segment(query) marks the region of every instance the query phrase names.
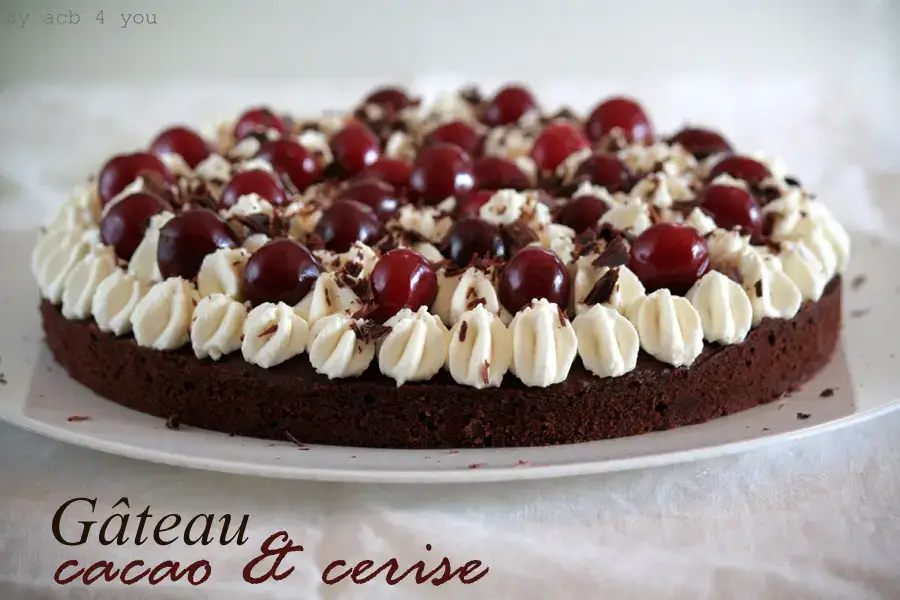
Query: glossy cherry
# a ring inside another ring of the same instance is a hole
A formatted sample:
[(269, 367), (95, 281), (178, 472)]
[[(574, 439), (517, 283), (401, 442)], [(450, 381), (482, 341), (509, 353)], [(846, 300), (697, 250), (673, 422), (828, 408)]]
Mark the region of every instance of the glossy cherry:
[(364, 169), (359, 176), (361, 178), (375, 178), (386, 182), (394, 187), (398, 191), (408, 188), (413, 166), (411, 163), (395, 159), (390, 159), (382, 157), (378, 161)]
[(369, 206), (353, 200), (340, 200), (333, 204), (324, 211), (314, 231), (324, 240), (327, 249), (337, 252), (345, 252), (357, 241), (370, 244), (377, 240), (381, 231), (381, 224), (376, 214)]
[(592, 184), (606, 188), (611, 194), (620, 191), (627, 191), (632, 187), (634, 180), (634, 175), (624, 162), (614, 154), (603, 152), (596, 152), (581, 163), (577, 168), (573, 178), (574, 183), (579, 184), (586, 181)]
[(254, 252), (245, 267), (243, 282), (243, 297), (255, 306), (267, 302), (283, 302), (292, 306), (300, 302), (312, 288), (321, 271), (319, 264), (307, 247), (290, 238), (279, 238), (269, 242)]
[(658, 223), (645, 230), (632, 244), (628, 266), (637, 276), (649, 292), (662, 288), (668, 288), (673, 294), (684, 295), (695, 282), (706, 273), (709, 267), (709, 255), (706, 241), (694, 228), (686, 225), (667, 223)]
[(471, 156), (478, 154), (482, 141), (480, 136), (471, 125), (462, 121), (451, 121), (440, 125), (428, 133), (425, 139), (425, 145), (432, 145), (442, 143), (454, 144)]
[(725, 158), (715, 164), (710, 173), (708, 178), (713, 179), (722, 174), (728, 174), (734, 178), (743, 180), (751, 185), (755, 185), (770, 177), (771, 173), (767, 167), (762, 163), (749, 157), (741, 155), (732, 155)]
[(520, 118), (528, 111), (536, 108), (536, 102), (534, 97), (528, 89), (520, 85), (507, 85), (499, 90), (485, 105), (481, 118), (484, 123), (492, 127), (517, 123)]
[(235, 247), (239, 245), (237, 236), (227, 223), (215, 212), (205, 209), (186, 210), (168, 221), (160, 230), (157, 252), (157, 260), (161, 274), (165, 277), (179, 277), (190, 279), (196, 277), (204, 257), (220, 248)]
[(282, 178), (286, 178), (298, 191), (302, 191), (320, 179), (322, 172), (322, 166), (315, 155), (298, 142), (287, 139), (279, 139), (264, 143), (257, 157), (270, 163), (274, 169)]
[(378, 217), (384, 220), (391, 218), (398, 210), (400, 201), (392, 185), (377, 179), (361, 179), (353, 182), (339, 195), (338, 200), (352, 200), (365, 205), (372, 209)]
[(103, 243), (114, 248), (116, 255), (121, 259), (126, 261), (130, 260), (135, 250), (142, 240), (149, 221), (151, 217), (170, 208), (167, 203), (155, 195), (143, 192), (137, 192), (118, 201), (108, 209), (102, 221), (100, 230)]
[(277, 115), (268, 107), (256, 107), (247, 110), (239, 117), (234, 127), (234, 135), (235, 139), (240, 140), (254, 133), (265, 133), (271, 130), (277, 131), (280, 136), (287, 132), (287, 125), (282, 118)]
[(596, 226), (599, 219), (606, 213), (609, 208), (606, 202), (595, 196), (587, 195), (582, 195), (568, 201), (561, 209), (556, 219), (558, 223), (565, 225), (573, 229), (576, 233), (580, 233), (592, 227)]
[(258, 195), (274, 205), (280, 205), (286, 202), (287, 196), (282, 186), (270, 172), (262, 169), (252, 169), (234, 174), (224, 187), (220, 197), (219, 203), (224, 209), (233, 206), (241, 196), (253, 193)]
[(455, 264), (461, 267), (467, 266), (476, 254), (479, 258), (502, 257), (505, 251), (505, 244), (498, 228), (494, 225), (474, 216), (467, 216), (458, 219), (454, 224), (447, 238), (447, 255)]
[(758, 231), (761, 221), (760, 209), (758, 204), (751, 193), (741, 188), (730, 185), (709, 185), (700, 195), (699, 199), (702, 207), (711, 214), (718, 226), (729, 230), (735, 227), (740, 227), (750, 232), (754, 233)]
[(470, 215), (477, 216), (482, 206), (487, 203), (497, 190), (472, 190), (469, 194), (457, 199), (457, 203), (456, 210), (459, 215)]
[(594, 141), (600, 140), (615, 128), (620, 129), (628, 141), (642, 143), (651, 141), (653, 137), (653, 131), (649, 119), (641, 105), (631, 98), (623, 97), (613, 97), (602, 102), (595, 107), (588, 117), (585, 123), (585, 130), (589, 138)]
[(335, 160), (347, 175), (354, 175), (376, 162), (379, 158), (381, 150), (380, 142), (375, 134), (364, 124), (358, 121), (351, 121), (333, 136), (330, 143), (330, 148)]
[(149, 146), (149, 152), (160, 158), (164, 155), (173, 153), (179, 155), (192, 169), (209, 156), (211, 152), (209, 144), (197, 133), (191, 129), (181, 126), (173, 126), (159, 133)]
[(409, 97), (404, 89), (394, 86), (385, 86), (372, 91), (364, 100), (364, 104), (373, 104), (381, 106), (388, 110), (395, 112), (400, 110), (413, 104), (413, 100)]
[(582, 132), (572, 124), (567, 122), (558, 121), (549, 124), (542, 130), (532, 146), (531, 157), (540, 171), (545, 172), (553, 172), (561, 162), (576, 151), (581, 150), (590, 146), (589, 142)]
[(435, 271), (430, 262), (422, 255), (409, 249), (395, 249), (384, 254), (379, 260), (372, 272), (370, 278), (371, 289), (377, 308), (370, 318), (384, 322), (405, 307), (415, 311), (422, 306), (431, 306), (437, 294), (437, 279)]
[(536, 246), (527, 246), (514, 254), (507, 264), (500, 279), (499, 292), (499, 299), (502, 305), (513, 314), (535, 299), (545, 299), (556, 304), (564, 310), (568, 305), (570, 292), (569, 273), (561, 259), (552, 251)]
[(422, 148), (418, 154), (410, 178), (410, 186), (427, 204), (437, 204), (449, 197), (463, 195), (474, 187), (474, 175), (471, 161), (468, 154), (455, 145), (442, 143)]
[(506, 189), (525, 190), (532, 186), (526, 174), (513, 162), (505, 158), (494, 156), (484, 156), (475, 160), (473, 168), (476, 188), (493, 190)]
[(697, 127), (685, 127), (675, 134), (669, 141), (672, 144), (678, 143), (698, 159), (703, 159), (718, 153), (731, 153), (732, 147), (728, 141), (718, 132), (712, 129)]
[(98, 177), (98, 193), (102, 204), (106, 204), (139, 176), (143, 174), (159, 177), (170, 184), (172, 179), (164, 164), (153, 154), (140, 152), (142, 153), (123, 154), (114, 156), (101, 168)]

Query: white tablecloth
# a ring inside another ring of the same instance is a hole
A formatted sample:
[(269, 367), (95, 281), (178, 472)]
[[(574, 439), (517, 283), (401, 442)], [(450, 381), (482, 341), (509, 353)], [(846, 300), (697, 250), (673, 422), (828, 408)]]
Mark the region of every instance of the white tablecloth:
[[(433, 486), (322, 484), (237, 477), (143, 463), (80, 449), (0, 424), (0, 598), (492, 598), (899, 598), (900, 587), (900, 414), (894, 414), (837, 432), (736, 456), (677, 466), (601, 476), (509, 484)], [(284, 86), (206, 86), (202, 88), (9, 88), (0, 98), (4, 116), (0, 123), (0, 229), (32, 228), (61, 198), (66, 189), (114, 150), (143, 143), (162, 122), (214, 119), (262, 97), (287, 108), (303, 97), (319, 105), (351, 102), (361, 90), (303, 92)], [(635, 91), (657, 110), (662, 127), (675, 127), (683, 114), (721, 124), (742, 147), (774, 147), (801, 176), (831, 194), (864, 199), (874, 181), (896, 181), (898, 137), (888, 98), (849, 84), (762, 81), (740, 84), (673, 82)], [(54, 511), (66, 500), (81, 496), (98, 499), (96, 518), (83, 511), (66, 523), (65, 535), (76, 535), (78, 520), (108, 517), (119, 498), (129, 497), (132, 538), (137, 514), (149, 505), (152, 515), (250, 515), (245, 546), (100, 545), (96, 529), (86, 545), (67, 548), (54, 539), (51, 528)], [(98, 560), (159, 562), (209, 560), (213, 575), (202, 585), (123, 586), (119, 583), (57, 586), (52, 581), (55, 568), (70, 558), (85, 566)], [(396, 556), (403, 567), (421, 559), (433, 567), (446, 555), (455, 566), (480, 559), (491, 571), (475, 584), (416, 585), (408, 581), (390, 588), (381, 579), (365, 584), (322, 585), (321, 571), (333, 560), (382, 562)], [(265, 537), (285, 529), (305, 550), (285, 560), (295, 571), (283, 581), (252, 586), (241, 580), (241, 568), (256, 555)], [(873, 217), (868, 203), (861, 201), (835, 211), (852, 226), (864, 229)], [(555, 86), (559, 96), (572, 93), (573, 86)], [(747, 114), (764, 115), (755, 123)]]

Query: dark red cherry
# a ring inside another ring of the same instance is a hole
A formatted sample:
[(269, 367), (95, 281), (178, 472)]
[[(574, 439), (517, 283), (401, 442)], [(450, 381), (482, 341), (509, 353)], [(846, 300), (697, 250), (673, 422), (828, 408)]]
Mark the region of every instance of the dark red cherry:
[(381, 106), (390, 111), (396, 112), (413, 104), (413, 101), (402, 88), (393, 86), (386, 86), (377, 89), (370, 93), (364, 100), (364, 104), (373, 104)]
[(478, 154), (482, 142), (481, 137), (474, 129), (471, 125), (462, 121), (450, 121), (437, 127), (427, 134), (425, 141), (425, 145), (432, 145), (442, 143), (454, 144), (471, 156)]
[(461, 215), (468, 215), (477, 216), (482, 206), (487, 203), (497, 190), (473, 190), (468, 194), (457, 200), (457, 212)]
[(258, 195), (274, 205), (280, 205), (286, 203), (287, 197), (284, 189), (272, 174), (262, 169), (252, 169), (234, 174), (223, 189), (219, 202), (220, 206), (227, 208), (233, 206), (241, 196), (253, 193)]
[(400, 160), (394, 159), (390, 159), (382, 157), (378, 161), (364, 169), (359, 176), (361, 178), (375, 178), (386, 182), (391, 185), (397, 190), (404, 190), (409, 187), (410, 175), (413, 169), (413, 164)]
[(556, 219), (558, 223), (565, 225), (573, 229), (577, 233), (581, 233), (589, 228), (596, 226), (599, 219), (606, 213), (609, 208), (606, 202), (594, 196), (588, 195), (583, 195), (571, 199), (563, 206)]
[(653, 137), (653, 131), (649, 120), (643, 108), (635, 100), (625, 97), (613, 97), (602, 102), (594, 108), (588, 117), (585, 124), (585, 131), (590, 139), (596, 141), (601, 139), (608, 134), (615, 128), (619, 128), (629, 142), (635, 142), (642, 143), (651, 141)]
[(274, 169), (282, 178), (286, 178), (298, 191), (302, 191), (319, 179), (322, 173), (322, 166), (317, 157), (298, 142), (287, 139), (279, 139), (264, 143), (259, 153), (258, 157), (270, 163)]
[(701, 193), (699, 198), (702, 208), (710, 213), (718, 226), (729, 230), (735, 227), (740, 227), (750, 232), (757, 232), (761, 223), (760, 207), (750, 192), (738, 187), (729, 185), (710, 185)]
[(474, 161), (474, 174), (476, 187), (480, 189), (496, 190), (505, 189), (525, 190), (531, 187), (531, 183), (525, 173), (513, 162), (504, 158), (495, 156), (483, 156)]
[(418, 154), (410, 178), (410, 187), (428, 204), (437, 204), (451, 196), (464, 195), (474, 187), (474, 177), (471, 161), (468, 154), (455, 145), (443, 143), (422, 148)]
[(204, 257), (220, 248), (230, 248), (240, 245), (237, 236), (227, 223), (215, 212), (205, 209), (195, 209), (183, 212), (170, 220), (160, 230), (157, 252), (157, 260), (161, 274), (165, 277), (180, 277), (192, 280), (197, 274)]
[(455, 222), (447, 238), (447, 255), (457, 266), (467, 266), (476, 254), (479, 258), (495, 257), (502, 257), (505, 251), (505, 244), (498, 228), (494, 225), (474, 216), (467, 216), (459, 219)]
[(254, 133), (264, 133), (270, 130), (275, 130), (281, 135), (285, 134), (287, 130), (287, 126), (283, 119), (277, 115), (270, 109), (266, 107), (257, 107), (249, 109), (242, 114), (237, 121), (234, 128), (234, 135), (235, 139), (240, 140)]
[(319, 264), (307, 247), (289, 238), (278, 238), (267, 243), (252, 254), (244, 270), (243, 287), (243, 298), (255, 306), (267, 302), (283, 302), (292, 306), (300, 302), (312, 288), (321, 271)]
[(763, 163), (749, 157), (741, 155), (733, 155), (727, 157), (716, 163), (708, 176), (711, 180), (722, 174), (728, 174), (734, 178), (743, 180), (751, 185), (755, 185), (772, 176), (769, 170)]
[(546, 299), (565, 310), (568, 304), (570, 292), (569, 273), (561, 259), (552, 251), (536, 246), (527, 246), (516, 253), (507, 264), (501, 277), (498, 296), (501, 303), (510, 313), (515, 313), (534, 299)]
[(667, 223), (659, 223), (645, 230), (632, 244), (628, 266), (637, 276), (649, 292), (662, 288), (668, 288), (673, 294), (682, 295), (687, 292), (694, 283), (707, 272), (709, 265), (709, 255), (706, 241), (694, 228), (686, 225)]
[(536, 102), (534, 97), (528, 89), (520, 85), (509, 85), (500, 89), (484, 107), (482, 115), (482, 121), (489, 126), (493, 127), (517, 123), (520, 118), (527, 112), (536, 107)]
[(698, 159), (703, 159), (714, 154), (721, 153), (731, 152), (732, 148), (729, 142), (718, 132), (710, 129), (697, 127), (685, 127), (673, 136), (669, 141), (672, 144), (678, 143)]
[(378, 217), (384, 220), (391, 218), (398, 210), (400, 203), (398, 196), (391, 185), (378, 179), (361, 179), (351, 183), (339, 196), (337, 200), (352, 200), (365, 205), (372, 209)]
[(634, 175), (624, 162), (614, 154), (602, 152), (596, 152), (579, 165), (573, 178), (573, 182), (579, 184), (587, 181), (594, 185), (604, 187), (611, 193), (630, 190), (634, 181)]
[(108, 209), (101, 223), (101, 238), (104, 244), (113, 247), (117, 256), (121, 259), (126, 261), (130, 260), (135, 250), (142, 240), (149, 221), (151, 217), (170, 208), (167, 203), (156, 196), (145, 192), (137, 192), (118, 201)]
[(192, 169), (209, 156), (211, 152), (210, 146), (201, 136), (191, 129), (181, 126), (175, 126), (160, 132), (150, 145), (149, 152), (159, 157), (171, 153), (178, 154)]
[(553, 172), (561, 162), (576, 151), (589, 147), (589, 142), (582, 132), (571, 123), (558, 121), (548, 124), (541, 132), (532, 147), (531, 156), (539, 170), (546, 172)]
[(324, 211), (314, 231), (324, 240), (327, 249), (339, 252), (345, 252), (357, 241), (370, 244), (377, 240), (381, 231), (381, 224), (376, 214), (369, 206), (353, 200), (342, 200), (334, 203)]
[(114, 156), (103, 166), (98, 175), (98, 193), (102, 204), (106, 204), (139, 176), (143, 174), (160, 177), (166, 182), (171, 183), (171, 176), (161, 161), (154, 154), (144, 153), (134, 153)]
[(335, 160), (343, 169), (346, 174), (355, 175), (379, 159), (381, 148), (377, 136), (365, 125), (358, 121), (351, 121), (333, 136), (330, 143), (330, 147)]
[(370, 278), (371, 289), (377, 309), (370, 317), (382, 323), (404, 308), (415, 310), (422, 306), (431, 306), (437, 294), (437, 279), (435, 271), (430, 262), (422, 255), (409, 249), (395, 249), (384, 254), (379, 260), (372, 272)]

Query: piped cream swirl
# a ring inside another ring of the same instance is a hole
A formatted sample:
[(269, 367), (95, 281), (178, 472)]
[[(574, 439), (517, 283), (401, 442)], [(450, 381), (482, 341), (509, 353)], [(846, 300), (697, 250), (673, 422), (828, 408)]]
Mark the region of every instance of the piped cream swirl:
[(310, 362), (317, 372), (332, 379), (354, 377), (361, 375), (370, 365), (375, 355), (376, 345), (374, 341), (360, 339), (358, 333), (365, 323), (361, 320), (355, 320), (345, 314), (331, 314), (320, 319), (313, 327), (310, 335), (309, 354)]
[(451, 331), (447, 363), (450, 374), (457, 383), (480, 389), (488, 387), (499, 387), (505, 374), (510, 366), (513, 353), (511, 336), (505, 325), (497, 317), (479, 304), (475, 308), (462, 313)]
[(577, 316), (572, 324), (577, 337), (578, 351), (586, 368), (598, 377), (608, 377), (619, 376), (629, 372), (635, 368), (640, 345), (637, 332), (633, 324), (617, 311), (609, 307), (598, 304)]
[(182, 278), (176, 277), (167, 279), (154, 285), (138, 303), (131, 316), (131, 321), (135, 339), (139, 345), (157, 350), (175, 350), (186, 344), (190, 339), (190, 325), (194, 308), (199, 301), (199, 296), (193, 284)]
[(279, 301), (279, 303), (263, 303), (251, 310), (244, 323), (242, 344), (241, 348), (243, 357), (246, 361), (267, 369), (282, 363), (304, 352), (309, 338), (309, 328), (307, 322), (293, 311), (289, 305)]
[(511, 370), (525, 385), (532, 387), (545, 387), (565, 380), (577, 353), (577, 339), (574, 329), (562, 309), (555, 304), (543, 299), (531, 303), (516, 314), (509, 327), (512, 339), (513, 351)]
[(415, 312), (407, 308), (402, 309), (384, 324), (392, 329), (383, 340), (378, 353), (379, 367), (382, 373), (396, 381), (398, 387), (407, 382), (427, 380), (439, 372), (446, 360), (449, 341), (449, 332), (439, 317), (428, 312), (427, 307), (422, 306)]
[(243, 327), (247, 316), (247, 308), (241, 303), (226, 295), (219, 293), (214, 293), (201, 299), (193, 313), (190, 337), (193, 349), (197, 357), (201, 359), (208, 357), (217, 362), (221, 357), (241, 348)]
[(668, 289), (659, 289), (645, 297), (632, 310), (631, 319), (637, 330), (642, 348), (649, 354), (661, 361), (678, 367), (691, 365), (703, 349), (703, 331), (700, 315), (687, 299), (672, 295)]

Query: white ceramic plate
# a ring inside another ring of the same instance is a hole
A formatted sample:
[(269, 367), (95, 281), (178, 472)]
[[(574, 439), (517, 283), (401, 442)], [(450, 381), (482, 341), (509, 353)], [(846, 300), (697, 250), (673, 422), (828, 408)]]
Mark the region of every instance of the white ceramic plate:
[[(892, 305), (900, 289), (900, 271), (880, 268), (877, 278), (869, 276), (863, 285), (851, 285), (859, 266), (900, 263), (900, 247), (877, 237), (854, 235), (854, 258), (845, 289), (845, 331), (842, 347), (828, 368), (800, 391), (783, 400), (700, 425), (620, 439), (552, 447), (445, 451), (392, 450), (315, 446), (302, 449), (290, 443), (230, 436), (186, 427), (170, 431), (160, 419), (136, 412), (100, 398), (68, 377), (53, 361), (43, 342), (37, 309), (38, 294), (28, 268), (34, 234), (3, 233), (0, 242), (3, 317), (0, 323), (0, 372), (5, 374), (6, 385), (0, 385), (0, 419), (59, 440), (133, 458), (189, 467), (254, 475), (302, 479), (379, 482), (472, 482), (554, 477), (646, 467), (732, 453), (834, 429), (879, 415), (900, 405), (897, 400), (895, 373), (900, 324), (897, 311)], [(837, 390), (832, 397), (819, 397), (825, 387)], [(73, 415), (88, 416), (88, 420), (67, 420)]]

